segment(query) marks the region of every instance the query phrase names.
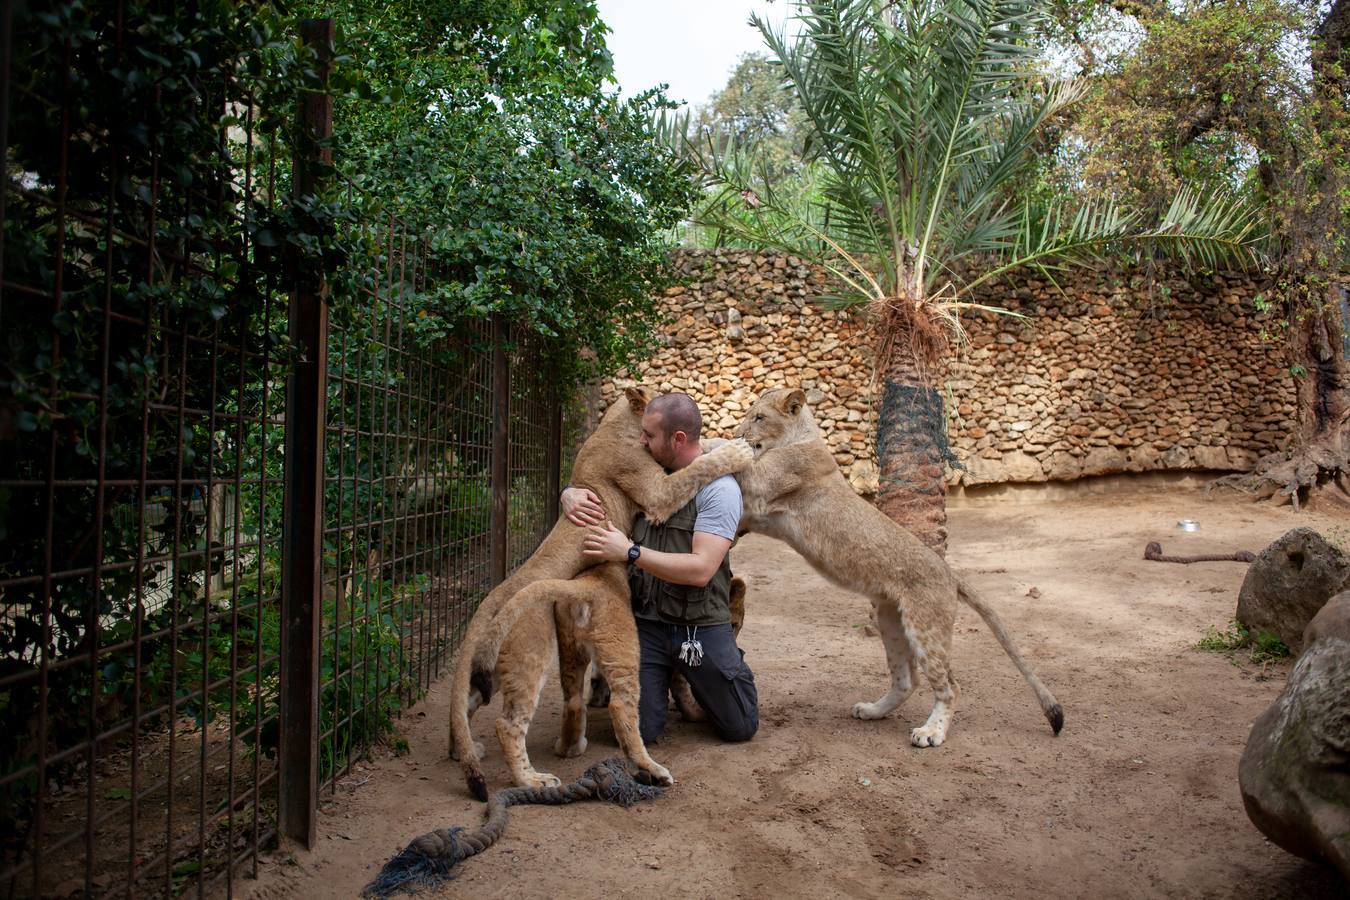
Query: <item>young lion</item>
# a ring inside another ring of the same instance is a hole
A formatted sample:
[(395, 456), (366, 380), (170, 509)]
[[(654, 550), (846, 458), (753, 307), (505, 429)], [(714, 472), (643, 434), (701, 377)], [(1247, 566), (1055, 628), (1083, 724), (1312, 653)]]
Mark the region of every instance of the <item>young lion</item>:
[[(948, 665), (958, 598), (975, 609), (1033, 689), (1056, 735), (1063, 726), (1063, 710), (1018, 652), (997, 614), (934, 552), (851, 490), (813, 421), (801, 390), (781, 389), (766, 392), (752, 406), (735, 434), (749, 442), (757, 456), (754, 464), (737, 475), (745, 502), (741, 528), (784, 540), (830, 581), (870, 597), (877, 612), (891, 677), (891, 689), (874, 703), (858, 702), (851, 712), (858, 719), (880, 719), (895, 709), (912, 693), (915, 670), (922, 669), (937, 699), (926, 724), (911, 731), (911, 742), (918, 747), (938, 746), (946, 739), (958, 690)], [(669, 512), (693, 496), (692, 490), (657, 512)]]
[[(486, 782), (481, 771), (481, 751), (472, 740), (468, 718), (472, 708), (490, 699), (494, 667), (506, 679), (515, 676), (498, 665), (498, 650), (504, 636), (521, 613), (541, 605), (540, 598), (558, 597), (587, 628), (599, 658), (602, 647), (616, 652), (601, 659), (601, 667), (610, 680), (616, 733), (629, 759), (660, 782), (671, 783), (670, 774), (647, 755), (636, 726), (637, 671), (636, 666), (637, 641), (627, 598), (626, 570), (622, 564), (597, 565), (582, 555), (582, 529), (561, 517), (533, 555), (485, 598), (471, 620), (456, 660), (451, 689), (451, 753), (458, 751), (470, 789), (481, 801), (487, 798)], [(579, 451), (573, 470), (572, 482), (596, 492), (615, 521), (631, 521), (639, 508), (658, 523), (680, 507), (670, 505), (674, 496), (692, 496), (703, 486), (722, 475), (734, 473), (749, 463), (753, 454), (742, 441), (726, 445), (668, 476), (640, 444), (641, 420), (651, 394), (642, 388), (628, 389), (625, 402), (615, 402)], [(508, 662), (516, 662), (542, 650), (552, 656), (554, 622), (545, 613), (525, 620), (532, 625), (519, 634)], [(525, 590), (530, 593), (513, 606), (510, 621), (493, 621)], [(630, 644), (634, 661), (630, 670), (619, 648)], [(516, 774), (531, 781), (531, 772), (522, 767)], [(515, 742), (508, 723), (506, 735)], [(620, 607), (625, 615), (610, 614)], [(573, 578), (588, 569), (584, 578)]]
[[(633, 684), (640, 659), (625, 570), (621, 564), (605, 564), (568, 581), (547, 579), (524, 588), (493, 618), (493, 633), (483, 637), (489, 643), (507, 631), (498, 659), (504, 709), (495, 729), (515, 785), (548, 786), (562, 783), (553, 775), (534, 771), (527, 752), (526, 739), (553, 653), (554, 630), (565, 706), (560, 735), (553, 748), (560, 757), (576, 757), (585, 751), (587, 715), (586, 672), (593, 661), (605, 696), (602, 705), (609, 707), (616, 734), (625, 748), (636, 747), (629, 757), (656, 778), (670, 778), (662, 766), (645, 758), (645, 748), (636, 732), (635, 697), (609, 689), (605, 679), (620, 678), (620, 684)], [(701, 721), (705, 716), (682, 679), (679, 687), (671, 686), (676, 703), (687, 720)], [(733, 633), (738, 633), (744, 617), (745, 582), (733, 577), (730, 596)]]

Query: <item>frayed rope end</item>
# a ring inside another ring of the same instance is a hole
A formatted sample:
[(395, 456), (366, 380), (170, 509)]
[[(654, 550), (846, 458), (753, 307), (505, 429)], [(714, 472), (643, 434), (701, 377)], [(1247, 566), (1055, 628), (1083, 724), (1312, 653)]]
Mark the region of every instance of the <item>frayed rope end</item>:
[[(591, 767), (578, 782), (563, 788), (513, 788), (500, 792), (489, 807), (489, 823), (462, 842), (457, 836), (465, 831), (462, 827), (439, 829), (418, 838), (385, 865), (378, 876), (363, 892), (363, 898), (381, 898), (437, 887), (454, 877), (452, 870), (458, 863), (482, 850), (496, 840), (505, 824), (506, 807), (521, 803), (569, 803), (593, 797), (627, 807), (663, 796), (663, 787), (639, 783), (628, 771), (623, 760), (615, 757)], [(501, 814), (494, 826), (494, 814)]]
[(465, 831), (461, 826), (450, 829), (441, 829), (418, 838), (387, 863), (373, 882), (364, 889), (362, 896), (366, 898), (387, 898), (399, 894), (413, 894), (425, 888), (434, 888), (454, 878), (452, 870), (465, 856), (456, 835)]
[(582, 779), (595, 782), (595, 796), (599, 799), (619, 804), (627, 808), (637, 803), (656, 799), (664, 795), (664, 788), (654, 785), (640, 783), (629, 773), (623, 760), (617, 757), (612, 757), (588, 769)]

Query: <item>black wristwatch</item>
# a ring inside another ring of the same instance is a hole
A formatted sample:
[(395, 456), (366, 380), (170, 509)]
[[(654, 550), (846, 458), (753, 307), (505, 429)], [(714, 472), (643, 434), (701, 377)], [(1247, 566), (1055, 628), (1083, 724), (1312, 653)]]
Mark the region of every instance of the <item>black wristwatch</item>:
[(627, 558), (629, 563), (632, 564), (636, 563), (641, 553), (641, 544), (637, 542), (634, 542), (627, 552)]

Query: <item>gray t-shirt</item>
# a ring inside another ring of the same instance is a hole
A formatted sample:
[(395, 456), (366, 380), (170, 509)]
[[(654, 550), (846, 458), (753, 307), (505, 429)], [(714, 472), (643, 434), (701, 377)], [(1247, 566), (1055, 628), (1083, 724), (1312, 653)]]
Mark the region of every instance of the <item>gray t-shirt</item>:
[(733, 476), (725, 474), (702, 488), (696, 496), (697, 515), (693, 531), (711, 534), (735, 541), (743, 508), (742, 494), (739, 485)]

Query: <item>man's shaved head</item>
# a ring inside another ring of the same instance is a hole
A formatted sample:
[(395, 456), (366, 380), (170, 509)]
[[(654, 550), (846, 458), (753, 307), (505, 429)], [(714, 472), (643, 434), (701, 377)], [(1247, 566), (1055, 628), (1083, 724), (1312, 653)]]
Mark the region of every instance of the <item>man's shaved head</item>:
[(683, 431), (690, 442), (697, 442), (700, 437), (702, 420), (698, 406), (691, 397), (683, 393), (671, 393), (656, 397), (648, 405), (647, 412), (659, 415), (667, 436), (677, 431)]

